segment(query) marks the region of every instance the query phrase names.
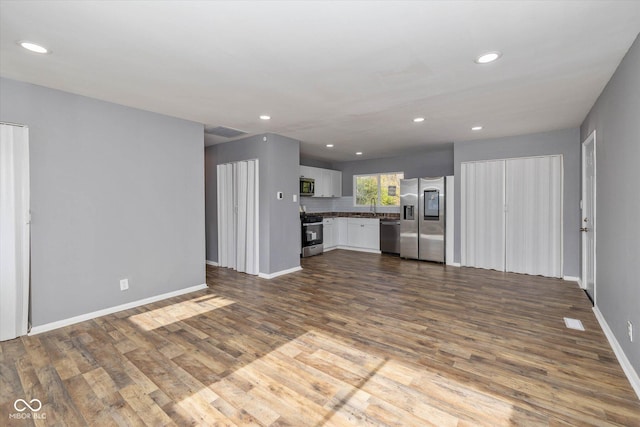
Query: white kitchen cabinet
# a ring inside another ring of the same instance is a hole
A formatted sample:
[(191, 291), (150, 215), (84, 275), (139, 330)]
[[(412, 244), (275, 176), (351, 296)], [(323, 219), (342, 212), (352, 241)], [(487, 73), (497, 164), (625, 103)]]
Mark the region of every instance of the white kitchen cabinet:
[(316, 182), (316, 197), (332, 197), (332, 171), (327, 169), (321, 169), (321, 180)]
[(305, 166), (300, 165), (300, 177), (311, 178), (315, 180), (315, 186), (314, 197), (342, 197), (342, 172), (340, 171), (313, 167)]
[(338, 227), (334, 218), (323, 218), (323, 243), (324, 251), (334, 249), (337, 245), (337, 235)]
[(379, 252), (379, 219), (367, 218), (347, 218), (347, 246), (362, 250)]
[(322, 179), (322, 174), (320, 169), (315, 167), (303, 166), (301, 164), (300, 169), (300, 177), (309, 178), (311, 178), (317, 181)]
[(335, 218), (335, 224), (337, 224), (337, 242), (338, 246), (343, 246), (343, 247), (347, 246), (348, 242), (348, 226), (347, 222), (348, 218)]
[(330, 172), (331, 178), (331, 182), (330, 191), (331, 197), (342, 197), (342, 171), (332, 170)]

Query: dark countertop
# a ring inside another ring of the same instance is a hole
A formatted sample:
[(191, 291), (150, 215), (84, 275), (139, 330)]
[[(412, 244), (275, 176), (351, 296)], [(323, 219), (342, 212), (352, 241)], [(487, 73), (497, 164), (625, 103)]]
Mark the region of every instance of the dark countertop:
[(339, 217), (356, 218), (373, 218), (393, 220), (400, 220), (400, 213), (378, 213), (374, 214), (369, 212), (319, 212), (312, 214), (322, 216), (325, 218)]

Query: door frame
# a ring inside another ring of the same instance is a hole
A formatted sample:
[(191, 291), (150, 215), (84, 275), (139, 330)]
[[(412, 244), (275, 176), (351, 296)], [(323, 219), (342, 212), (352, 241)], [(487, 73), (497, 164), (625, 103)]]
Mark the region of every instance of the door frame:
[[(588, 296), (593, 299), (594, 306), (596, 305), (597, 267), (596, 257), (597, 255), (597, 211), (597, 162), (596, 139), (596, 130), (594, 129), (588, 137), (581, 143), (581, 199), (580, 203), (581, 211), (580, 210), (581, 225), (584, 215), (584, 202), (587, 196), (586, 189), (586, 175), (585, 154), (588, 144), (592, 144), (593, 150), (593, 190), (592, 194), (593, 212), (592, 219), (593, 241), (593, 295)], [(587, 257), (587, 245), (585, 245), (585, 235), (582, 235), (580, 240), (581, 246), (581, 268), (580, 287), (586, 291), (587, 287), (586, 279), (587, 271), (586, 261)]]

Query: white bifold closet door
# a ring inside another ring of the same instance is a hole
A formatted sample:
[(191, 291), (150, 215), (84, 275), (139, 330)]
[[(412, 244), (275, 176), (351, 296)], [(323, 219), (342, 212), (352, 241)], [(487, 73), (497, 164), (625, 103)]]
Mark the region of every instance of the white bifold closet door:
[(562, 156), (539, 157), (461, 163), (461, 265), (551, 277), (562, 277)]
[(219, 165), (217, 166), (218, 216), (218, 266), (231, 268), (241, 272), (255, 275), (259, 274), (259, 263), (258, 214), (259, 210), (258, 199), (258, 160), (251, 160)]
[(562, 277), (562, 158), (558, 155), (541, 157), (513, 159), (506, 160), (506, 222), (505, 226), (506, 244), (506, 271), (552, 277)]
[(494, 161), (462, 163), (461, 176), (461, 265), (466, 266), (504, 271), (505, 266), (504, 203), (504, 160)]
[(8, 340), (27, 334), (30, 280), (30, 191), (29, 168), (29, 131), (27, 127), (2, 123), (0, 127), (0, 341)]

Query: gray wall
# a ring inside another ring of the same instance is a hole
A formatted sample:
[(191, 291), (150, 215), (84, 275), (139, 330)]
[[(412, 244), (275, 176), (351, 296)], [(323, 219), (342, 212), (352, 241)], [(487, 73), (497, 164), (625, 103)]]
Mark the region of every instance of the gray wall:
[(318, 159), (305, 157), (301, 155), (299, 163), (302, 165), (311, 167), (315, 167), (327, 169), (332, 169), (333, 167), (332, 162)]
[[(293, 202), (292, 195), (298, 195), (299, 188), (299, 141), (275, 134), (265, 134), (207, 147), (205, 151), (206, 186), (206, 214), (207, 260), (218, 262), (217, 242), (218, 238), (217, 223), (217, 185), (216, 168), (218, 164), (253, 159), (259, 159), (259, 207), (260, 273), (270, 274), (300, 266), (299, 253), (299, 236), (300, 232), (298, 202)], [(276, 200), (276, 194), (279, 190), (285, 194), (283, 200)]]
[[(579, 276), (579, 262), (580, 252), (579, 243), (580, 211), (579, 207), (580, 197), (580, 155), (579, 130), (576, 128), (542, 133), (486, 140), (463, 142), (456, 142), (454, 146), (456, 199), (454, 218), (456, 230), (460, 230), (460, 185), (461, 162), (469, 161), (499, 159), (561, 154), (563, 158), (564, 177), (563, 214), (563, 275), (575, 277)], [(460, 233), (456, 232), (454, 242), (454, 260), (459, 263), (461, 255), (460, 241)]]
[[(640, 38), (637, 38), (581, 126), (581, 141), (585, 140), (592, 131), (596, 130), (596, 204), (597, 249), (595, 301), (636, 372), (640, 374), (640, 283), (638, 263), (640, 259), (640, 228), (637, 223), (640, 210), (640, 127)], [(627, 320), (634, 324), (634, 343), (630, 342), (627, 335)]]
[[(205, 283), (204, 223), (203, 128), (199, 124), (7, 79), (0, 79), (0, 120), (30, 126), (31, 230), (32, 324), (36, 326)], [(119, 281), (128, 277), (130, 290), (122, 292), (119, 288)]]
[(405, 172), (405, 178), (452, 175), (454, 169), (453, 144), (448, 146), (428, 149), (413, 153), (395, 157), (366, 160), (360, 160), (344, 162), (337, 162), (333, 163), (333, 169), (342, 170), (343, 196), (353, 196), (353, 176), (361, 174), (385, 172)]

